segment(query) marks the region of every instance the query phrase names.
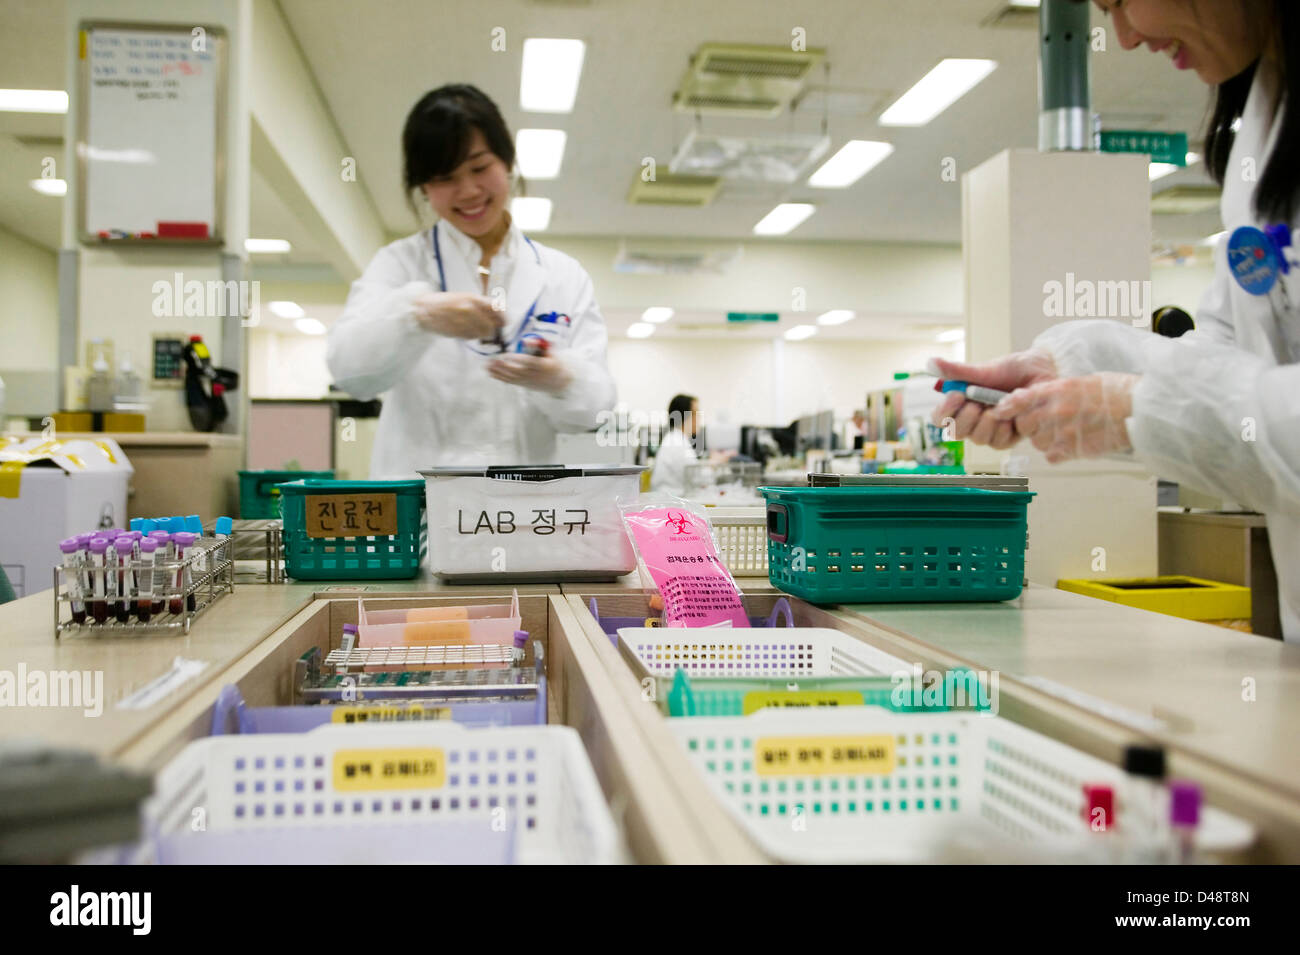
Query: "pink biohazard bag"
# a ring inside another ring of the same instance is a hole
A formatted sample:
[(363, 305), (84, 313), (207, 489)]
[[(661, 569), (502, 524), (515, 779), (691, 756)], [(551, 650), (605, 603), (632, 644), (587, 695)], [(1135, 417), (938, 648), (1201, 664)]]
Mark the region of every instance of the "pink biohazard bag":
[(732, 576), (718, 558), (711, 526), (702, 508), (666, 494), (657, 494), (648, 502), (645, 495), (635, 504), (619, 503), (625, 525), (637, 554), (639, 568), (643, 582), (652, 582), (662, 599), (665, 627), (751, 626)]

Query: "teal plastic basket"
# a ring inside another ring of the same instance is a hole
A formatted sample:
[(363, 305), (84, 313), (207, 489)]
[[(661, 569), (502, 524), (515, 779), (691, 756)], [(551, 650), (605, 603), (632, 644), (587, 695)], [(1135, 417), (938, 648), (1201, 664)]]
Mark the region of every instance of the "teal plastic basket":
[(761, 709), (814, 710), (852, 706), (877, 706), (896, 712), (945, 712), (952, 708), (980, 711), (989, 709), (988, 689), (978, 684), (978, 677), (963, 667), (947, 672), (941, 685), (914, 693), (908, 684), (901, 687), (891, 676), (855, 676), (820, 678), (803, 678), (796, 681), (781, 679), (692, 678), (681, 668), (671, 679), (657, 678), (658, 702), (661, 710), (672, 717), (743, 716)]
[[(288, 576), (303, 580), (403, 579), (417, 576), (422, 559), (426, 532), (424, 526), (425, 484), (422, 480), (374, 481), (302, 480), (279, 485), (282, 512), (285, 571)], [(395, 535), (313, 538), (307, 532), (307, 509), (314, 495), (393, 493), (397, 509), (397, 531)]]
[(239, 517), (246, 520), (275, 519), (281, 517), (279, 484), (301, 480), (332, 480), (335, 476), (335, 471), (239, 470)]
[(812, 488), (759, 488), (767, 502), (769, 579), (779, 589), (813, 603), (1002, 601), (1017, 598), (1023, 587), (1028, 505), (1033, 493), (962, 487), (929, 488), (848, 486)]

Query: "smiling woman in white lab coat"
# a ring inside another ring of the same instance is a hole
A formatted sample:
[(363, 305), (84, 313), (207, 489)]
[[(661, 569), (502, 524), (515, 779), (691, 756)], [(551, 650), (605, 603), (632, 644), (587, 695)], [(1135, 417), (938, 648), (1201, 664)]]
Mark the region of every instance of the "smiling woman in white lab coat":
[(409, 197), (419, 190), (439, 217), (436, 226), (383, 247), (351, 289), (343, 314), (330, 333), (327, 362), (337, 385), (357, 397), (385, 396), (371, 462), (372, 479), (414, 477), (417, 469), (445, 465), (553, 463), (557, 433), (593, 430), (599, 412), (615, 404), (615, 387), (606, 365), (607, 332), (587, 273), (574, 259), (522, 235), (507, 211), (515, 143), (495, 104), (476, 87), (454, 84), (427, 93), (410, 112), (403, 131), (404, 177)]
[(1216, 251), (1216, 277), (1198, 309), (1196, 330), (1174, 341), (1106, 320), (1063, 323), (1040, 335), (1030, 350), (978, 365), (937, 361), (943, 376), (1016, 392), (989, 410), (952, 392), (934, 414), (936, 422), (954, 416), (956, 435), (1004, 449), (1025, 436), (1052, 461), (1127, 451), (1157, 474), (1249, 506), (1266, 515), (1279, 584), (1283, 632), (1287, 641), (1300, 641), (1300, 287), (1289, 231), (1300, 224), (1300, 11), (1292, 0), (1095, 0), (1108, 15), (1125, 50), (1145, 45), (1218, 89), (1205, 160), (1223, 187), (1221, 211), (1226, 235)]

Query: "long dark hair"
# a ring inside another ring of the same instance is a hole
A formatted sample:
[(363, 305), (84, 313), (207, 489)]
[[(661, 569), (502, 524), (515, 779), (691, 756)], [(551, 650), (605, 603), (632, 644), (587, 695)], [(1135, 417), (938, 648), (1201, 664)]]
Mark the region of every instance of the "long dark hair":
[[(1256, 187), (1254, 203), (1256, 215), (1262, 220), (1291, 222), (1296, 214), (1300, 189), (1296, 176), (1300, 170), (1300, 11), (1292, 0), (1255, 0), (1255, 4), (1271, 6), (1271, 42), (1280, 77), (1277, 121), (1279, 125), (1275, 146)], [(1243, 115), (1259, 65), (1258, 61), (1242, 73), (1218, 85), (1206, 139), (1206, 166), (1221, 187), (1227, 176), (1230, 156), (1236, 136), (1231, 126)]]
[(408, 203), (414, 210), (413, 191), (439, 176), (447, 175), (468, 157), (472, 129), (477, 129), (482, 133), (489, 150), (504, 162), (508, 170), (514, 166), (516, 145), (496, 104), (477, 87), (467, 84), (451, 84), (437, 88), (424, 95), (410, 110), (403, 129), (404, 183)]

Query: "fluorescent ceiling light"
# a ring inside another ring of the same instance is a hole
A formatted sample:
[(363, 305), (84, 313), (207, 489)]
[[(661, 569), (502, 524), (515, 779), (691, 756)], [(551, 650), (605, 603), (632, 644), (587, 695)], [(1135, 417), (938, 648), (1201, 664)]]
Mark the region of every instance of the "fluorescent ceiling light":
[(1193, 152), (1187, 152), (1185, 161), (1187, 166), (1180, 166), (1171, 163), (1153, 162), (1150, 165), (1149, 175), (1151, 182), (1197, 164), (1202, 158), (1200, 154)]
[(822, 165), (807, 181), (810, 186), (820, 188), (844, 188), (850, 186), (894, 152), (894, 146), (889, 143), (859, 140), (851, 140)]
[(326, 333), (326, 327), (317, 319), (308, 317), (299, 318), (294, 322), (295, 326), (301, 333), (309, 335), (321, 335)]
[(287, 253), (292, 249), (288, 240), (276, 239), (247, 238), (245, 242), (245, 250), (250, 253)]
[(516, 151), (520, 174), (526, 178), (541, 180), (556, 178), (559, 174), (566, 143), (567, 135), (564, 130), (526, 128), (518, 130), (516, 138)]
[(807, 203), (783, 203), (778, 205), (753, 227), (753, 233), (759, 235), (780, 235), (789, 233), (815, 212), (815, 206)]
[(942, 332), (936, 335), (936, 341), (940, 343), (952, 343), (964, 340), (966, 336), (965, 329), (954, 329)]
[(675, 313), (673, 309), (669, 307), (650, 307), (643, 312), (642, 317), (643, 322), (656, 324), (665, 322), (671, 319)]
[(68, 93), (60, 90), (34, 90), (0, 89), (0, 111), (65, 114), (68, 109)]
[(850, 310), (837, 309), (828, 311), (817, 317), (816, 321), (818, 325), (825, 326), (834, 326), (843, 324), (851, 320), (855, 317), (855, 313)]
[(533, 197), (515, 197), (511, 202), (510, 210), (513, 221), (522, 231), (545, 231), (548, 227), (552, 209), (552, 202), (549, 198)]
[(48, 179), (43, 178), (29, 181), (30, 187), (36, 191), (45, 195), (56, 196), (62, 196), (66, 195), (67, 189), (67, 182), (62, 179), (56, 179), (52, 178)]
[(883, 113), (878, 121), (881, 126), (921, 126), (930, 122), (990, 74), (997, 66), (996, 61), (984, 59), (961, 59), (949, 58), (942, 61)]
[(1009, 6), (1017, 8), (1039, 8), (1041, 0), (1009, 0)]
[(574, 39), (527, 38), (523, 45), (520, 93), (520, 106), (524, 111), (555, 113), (567, 113), (573, 110), (585, 53), (585, 42)]
[(652, 335), (655, 331), (655, 325), (644, 322), (638, 322), (630, 325), (627, 330), (627, 335), (629, 338), (640, 339), (646, 338)]
[(269, 302), (268, 307), (274, 315), (284, 318), (291, 319), (301, 318), (306, 314), (301, 306), (294, 302), (290, 301), (279, 300)]
[(792, 327), (783, 334), (785, 339), (791, 341), (797, 341), (809, 338), (817, 334), (818, 330), (815, 325), (803, 324)]

